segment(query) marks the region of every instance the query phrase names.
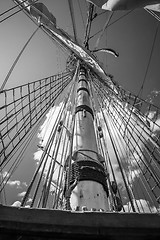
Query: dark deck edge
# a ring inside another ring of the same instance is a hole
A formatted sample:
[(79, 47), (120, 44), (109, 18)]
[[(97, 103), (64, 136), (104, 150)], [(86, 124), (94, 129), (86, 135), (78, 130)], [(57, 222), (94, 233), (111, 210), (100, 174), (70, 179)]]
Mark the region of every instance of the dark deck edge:
[(15, 235), (19, 234), (26, 235), (31, 235), (45, 237), (50, 237), (54, 235), (57, 239), (62, 239), (65, 235), (65, 238), (76, 239), (84, 238), (85, 239), (100, 237), (109, 237), (106, 239), (125, 239), (126, 235), (128, 237), (126, 239), (160, 239), (160, 214), (140, 213), (122, 213), (88, 212), (84, 212), (64, 211), (58, 210), (40, 209), (20, 208), (0, 205), (0, 235)]

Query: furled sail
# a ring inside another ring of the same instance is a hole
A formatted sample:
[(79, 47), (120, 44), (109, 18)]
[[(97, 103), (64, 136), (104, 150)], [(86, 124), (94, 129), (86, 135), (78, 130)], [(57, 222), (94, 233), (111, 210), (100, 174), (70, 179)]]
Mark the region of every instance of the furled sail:
[(159, 11), (158, 9), (160, 8), (158, 3), (160, 3), (160, 1), (158, 0), (129, 0), (131, 1), (125, 0), (107, 0), (109, 1), (103, 0), (86, 0), (88, 1), (103, 9), (111, 11), (124, 10), (128, 10), (137, 8), (141, 7), (145, 7), (151, 9), (155, 11)]
[(37, 19), (39, 19), (41, 23), (47, 24), (51, 21), (52, 23), (56, 25), (56, 19), (53, 15), (53, 14), (49, 12), (48, 8), (42, 3), (38, 2), (39, 3), (32, 3), (31, 7), (30, 8), (30, 14)]

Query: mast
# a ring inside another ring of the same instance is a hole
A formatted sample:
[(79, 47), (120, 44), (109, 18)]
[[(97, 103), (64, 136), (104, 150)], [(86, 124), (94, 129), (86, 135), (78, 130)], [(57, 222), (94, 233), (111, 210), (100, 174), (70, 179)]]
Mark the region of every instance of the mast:
[(89, 79), (88, 71), (84, 66), (80, 65), (77, 78), (78, 83), (76, 97), (75, 120), (73, 135), (73, 151), (71, 165), (67, 173), (68, 179), (65, 180), (69, 182), (68, 191), (68, 201), (70, 201), (69, 205), (71, 209), (84, 210), (82, 209), (91, 210), (101, 210), (106, 211), (109, 209), (108, 204), (108, 189), (106, 179), (107, 181), (107, 174), (102, 163), (103, 159), (98, 153), (98, 149), (96, 141), (96, 137), (94, 127), (94, 115), (90, 100)]

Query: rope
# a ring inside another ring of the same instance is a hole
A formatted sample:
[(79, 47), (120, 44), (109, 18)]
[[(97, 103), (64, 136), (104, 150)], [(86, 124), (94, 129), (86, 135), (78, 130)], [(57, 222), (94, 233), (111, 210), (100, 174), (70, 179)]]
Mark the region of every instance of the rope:
[[(32, 5), (32, 2), (31, 4), (29, 4), (25, 7), (24, 7), (19, 10), (8, 16), (2, 20), (0, 22), (1, 23), (15, 15), (20, 12), (27, 8), (29, 8), (27, 7)], [(15, 7), (19, 6), (23, 5), (23, 4), (25, 1), (23, 3), (19, 4), (17, 2), (17, 6)], [(35, 0), (33, 3), (35, 3), (39, 0)]]
[(0, 14), (0, 17), (12, 10), (18, 7), (19, 6), (23, 6), (23, 3), (24, 3), (29, 0), (24, 0), (23, 2), (9, 9)]
[(28, 45), (29, 43), (32, 39), (38, 30), (39, 29), (39, 25), (37, 29), (36, 27), (36, 29), (30, 37), (20, 52), (15, 60), (8, 73), (4, 81), (1, 86), (0, 91), (0, 92), (3, 91), (4, 88), (9, 78), (17, 63), (24, 51)]
[(75, 40), (75, 42), (79, 42), (77, 41), (77, 37), (76, 26), (74, 13), (73, 4), (72, 0), (68, 0), (68, 3), (70, 12), (71, 18), (73, 29), (74, 36)]
[[(116, 97), (114, 100), (106, 91), (106, 95), (105, 93), (104, 86), (102, 89), (98, 84), (96, 88), (100, 92), (104, 92), (101, 94), (105, 94), (105, 98), (109, 100), (110, 98), (110, 102), (107, 108), (108, 113), (114, 121), (114, 125), (113, 129), (117, 128), (117, 130), (125, 140), (127, 145), (130, 150), (130, 152), (137, 163), (137, 165), (145, 179), (148, 185), (156, 199), (157, 203), (159, 200), (157, 189), (160, 188), (159, 182), (160, 180), (155, 170), (154, 169), (156, 168), (158, 172), (158, 167), (153, 160), (157, 159), (156, 158), (155, 153), (153, 156), (154, 150), (154, 148), (152, 151), (148, 148), (148, 144), (146, 144), (146, 137), (144, 133), (151, 137), (152, 132), (147, 132), (148, 130), (146, 132), (147, 127), (141, 122), (142, 126), (141, 129), (139, 124), (137, 123), (141, 120), (140, 119), (137, 114), (136, 119), (135, 118), (135, 113), (132, 112), (132, 115), (123, 108), (122, 104), (118, 104), (118, 102), (116, 102)], [(143, 151), (143, 149), (139, 146), (138, 141), (138, 139), (142, 142), (144, 147), (146, 148), (147, 152), (152, 160), (152, 165), (155, 164), (155, 168), (152, 167), (151, 164), (145, 162), (141, 155), (139, 155), (139, 150), (144, 156)], [(119, 121), (117, 121), (118, 117), (127, 127), (127, 131), (124, 136), (123, 133), (124, 135), (123, 125), (121, 125)], [(144, 169), (142, 167), (138, 161), (133, 153), (134, 151), (138, 155), (141, 162), (144, 166)], [(152, 199), (152, 198), (146, 188), (146, 193), (147, 193), (150, 199)], [(101, 100), (102, 101), (101, 105), (103, 105), (103, 96)], [(127, 137), (127, 132), (131, 138)], [(151, 182), (149, 182), (149, 178), (151, 178)], [(146, 174), (143, 170), (146, 169)], [(111, 110), (110, 106), (112, 106)], [(137, 136), (136, 140), (135, 136)], [(137, 204), (137, 202), (134, 203)], [(129, 121), (127, 120), (130, 119)], [(137, 146), (136, 148), (134, 147)], [(143, 186), (145, 185), (144, 183)], [(148, 207), (149, 209), (149, 204)]]
[(160, 21), (160, 17), (153, 11), (149, 9), (145, 8), (144, 8), (147, 12), (153, 16), (156, 20)]
[(80, 1), (78, 0), (78, 4), (80, 11), (81, 16), (84, 28), (85, 28), (85, 24), (82, 12), (82, 10), (80, 5)]
[[(119, 18), (108, 25), (107, 28), (109, 27), (123, 18), (131, 13), (133, 10), (132, 10), (128, 12), (127, 13), (120, 17)], [(98, 34), (103, 31), (103, 29), (99, 31), (98, 32), (91, 36), (90, 36), (89, 40), (90, 39), (94, 37)]]
[(95, 47), (96, 50), (102, 37), (104, 33), (104, 32), (107, 28), (112, 17), (114, 13), (115, 12), (111, 12), (109, 15), (109, 16), (105, 24), (104, 25), (104, 26), (100, 35), (96, 42)]
[(159, 23), (156, 28), (156, 29), (152, 45), (150, 54), (147, 66), (144, 77), (141, 87), (138, 93), (138, 96), (142, 96), (142, 92), (143, 92), (144, 85), (146, 81), (147, 74), (150, 66), (152, 56), (155, 45), (156, 39), (158, 33)]
[[(16, 151), (16, 149), (27, 133), (29, 132), (33, 125), (35, 125), (38, 118), (42, 118), (48, 109), (54, 102), (59, 95), (63, 90), (69, 83), (71, 79), (69, 75), (68, 76), (59, 78), (55, 79), (57, 81), (54, 81), (50, 78), (39, 82), (43, 83), (43, 87), (37, 88), (37, 93), (35, 96), (35, 88), (31, 92), (30, 90), (31, 100), (30, 104), (32, 107), (29, 112), (28, 107), (29, 103), (27, 101), (26, 96), (28, 96), (24, 87), (24, 95), (22, 101), (22, 95), (16, 100), (11, 103), (7, 104), (7, 97), (6, 93), (12, 92), (12, 90), (4, 91), (3, 93), (5, 97), (5, 106), (2, 101), (2, 106), (0, 109), (2, 112), (2, 116), (4, 115), (3, 111), (5, 110), (5, 117), (2, 117), (2, 121), (0, 122), (1, 128), (1, 140), (4, 145), (3, 149), (0, 152), (1, 158), (4, 155), (1, 165), (2, 165), (6, 162), (8, 162), (11, 157)], [(15, 89), (22, 91), (22, 87)], [(15, 132), (15, 127), (16, 129), (18, 125), (18, 131)], [(20, 135), (20, 141), (17, 142), (17, 137), (18, 139)], [(7, 149), (10, 149), (8, 154), (4, 154), (7, 153)], [(9, 133), (13, 136), (10, 138)], [(48, 81), (48, 85), (44, 83)], [(33, 82), (30, 86), (34, 86)], [(7, 112), (7, 110), (8, 109), (11, 111)], [(52, 87), (51, 84), (51, 79), (52, 81)], [(36, 103), (34, 102), (36, 98)], [(17, 103), (15, 106), (15, 101)], [(28, 120), (31, 119), (31, 122)], [(43, 92), (41, 92), (42, 90), (43, 88)], [(16, 108), (16, 112), (14, 112), (15, 110)], [(17, 119), (15, 123), (16, 117)], [(10, 122), (8, 121), (10, 118)], [(14, 110), (13, 105), (15, 108)], [(43, 106), (43, 108), (40, 107)], [(18, 91), (17, 92), (18, 95)]]

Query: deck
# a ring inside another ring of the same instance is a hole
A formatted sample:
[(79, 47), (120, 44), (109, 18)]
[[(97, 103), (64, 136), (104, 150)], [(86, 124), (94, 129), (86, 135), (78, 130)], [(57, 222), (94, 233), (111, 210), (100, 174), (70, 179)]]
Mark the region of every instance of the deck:
[(83, 212), (67, 211), (43, 209), (38, 209), (20, 208), (0, 205), (0, 240), (16, 239), (17, 240), (37, 240), (64, 239), (119, 239), (127, 240), (134, 239), (146, 239), (160, 239), (160, 215), (156, 214), (152, 214), (126, 213), (116, 213), (94, 212)]

